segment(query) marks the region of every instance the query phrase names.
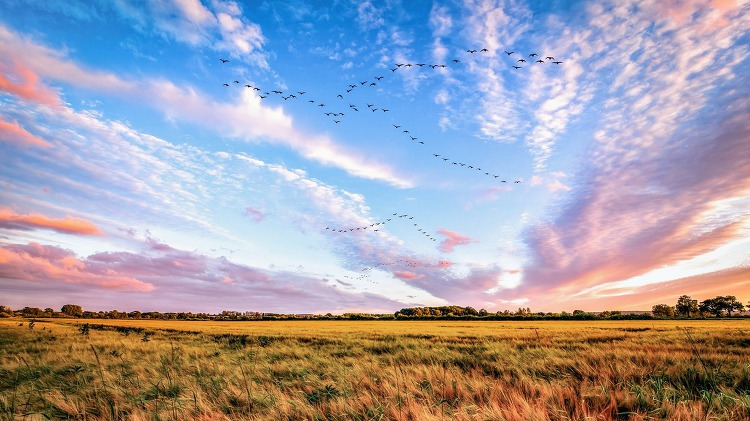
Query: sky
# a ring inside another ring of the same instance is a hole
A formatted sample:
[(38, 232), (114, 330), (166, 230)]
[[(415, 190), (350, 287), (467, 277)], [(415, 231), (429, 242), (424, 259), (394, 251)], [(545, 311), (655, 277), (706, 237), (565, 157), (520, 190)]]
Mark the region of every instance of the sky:
[(66, 0), (5, 0), (0, 7), (0, 305), (59, 308), (70, 302), (91, 310), (216, 312), (227, 310), (297, 313), (390, 312), (413, 306), (462, 305), (495, 311), (530, 307), (533, 311), (649, 310), (656, 303), (674, 304), (682, 293), (701, 300), (723, 294), (750, 300), (750, 4), (749, 0), (539, 1), (502, 0), (380, 1)]

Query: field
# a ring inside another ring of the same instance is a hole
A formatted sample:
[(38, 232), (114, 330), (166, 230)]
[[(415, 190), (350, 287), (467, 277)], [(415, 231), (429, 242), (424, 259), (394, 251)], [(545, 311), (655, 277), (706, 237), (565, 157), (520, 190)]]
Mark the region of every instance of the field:
[(0, 319), (0, 416), (6, 419), (151, 419), (428, 420), (511, 420), (706, 419), (733, 420), (750, 419), (750, 320), (683, 321), (469, 322), (461, 321), (377, 321), (181, 322), (163, 321), (93, 320), (87, 336), (80, 331), (84, 320), (66, 319), (38, 320), (30, 330), (28, 320)]

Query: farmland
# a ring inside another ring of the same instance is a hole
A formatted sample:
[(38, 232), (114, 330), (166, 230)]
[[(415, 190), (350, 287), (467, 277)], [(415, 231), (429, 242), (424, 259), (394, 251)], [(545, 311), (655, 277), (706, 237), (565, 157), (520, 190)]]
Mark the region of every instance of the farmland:
[(29, 319), (0, 319), (0, 414), (7, 419), (276, 419), (514, 420), (621, 419), (750, 419), (750, 324), (749, 320), (516, 322), (448, 321), (377, 321), (190, 322), (133, 320), (95, 320), (85, 329), (83, 319), (40, 319), (29, 329)]

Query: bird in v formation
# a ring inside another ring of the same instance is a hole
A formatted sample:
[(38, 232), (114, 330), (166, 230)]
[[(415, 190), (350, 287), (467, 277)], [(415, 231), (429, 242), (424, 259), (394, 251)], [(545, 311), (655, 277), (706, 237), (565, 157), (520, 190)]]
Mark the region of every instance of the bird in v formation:
[[(351, 233), (358, 231), (362, 232), (371, 227), (373, 232), (379, 232), (379, 226), (384, 225), (393, 219), (389, 218), (384, 221), (377, 222), (369, 225), (345, 229), (337, 229), (326, 226), (325, 230), (333, 232), (344, 233), (350, 232)], [(452, 165), (459, 165), (468, 169), (474, 169), (481, 172), (481, 168), (461, 162), (453, 161), (438, 154), (431, 154), (436, 158), (442, 159), (443, 162), (451, 161)], [(408, 68), (416, 66), (420, 68), (424, 67), (427, 63), (418, 63), (414, 65), (410, 63), (398, 63), (395, 68), (389, 69), (394, 72), (401, 68)], [(437, 239), (429, 234), (424, 229), (419, 228), (415, 222), (412, 227), (417, 227), (417, 231), (432, 241), (437, 241)], [(292, 94), (284, 96), (282, 91), (273, 89), (272, 93), (279, 95), (285, 100), (290, 99), (297, 99), (296, 95)], [(472, 55), (477, 52), (484, 53), (490, 52), (486, 47), (478, 50), (474, 49), (465, 50)], [(444, 69), (448, 66), (444, 64), (433, 64), (429, 66), (433, 69)], [(545, 60), (552, 60), (553, 63), (558, 65), (564, 63), (551, 56), (546, 56)], [(260, 91), (260, 87), (254, 87), (248, 83), (243, 87), (252, 89), (255, 91)], [(414, 219), (407, 214), (399, 215), (395, 212), (393, 216), (400, 218), (408, 217), (408, 219)], [(350, 84), (347, 93), (351, 93), (358, 86), (355, 84)], [(374, 112), (380, 109), (373, 105), (368, 103), (366, 106)], [(326, 112), (326, 116), (332, 116), (345, 115), (343, 113)], [(268, 97), (269, 93), (265, 91), (264, 95), (258, 94), (261, 100)], [(488, 172), (483, 173), (496, 179), (501, 176), (488, 173)], [(349, 104), (349, 108), (359, 112), (355, 104)], [(504, 51), (507, 56), (513, 55), (516, 51)], [(360, 86), (368, 85), (368, 81), (359, 81)], [(384, 79), (384, 76), (374, 76), (377, 81)], [(460, 59), (452, 59), (451, 63), (460, 63)], [(512, 67), (517, 70), (523, 68), (522, 66), (514, 65)], [(528, 57), (538, 57), (537, 53), (531, 53)], [(228, 59), (219, 59), (222, 63), (229, 63)], [(412, 141), (419, 139), (415, 136), (409, 135)], [(370, 82), (368, 86), (377, 86), (376, 82)], [(337, 124), (341, 123), (341, 120), (334, 119), (333, 122)], [(394, 263), (387, 264), (383, 263), (375, 266), (393, 265)], [(306, 91), (296, 91), (300, 95), (304, 95)], [(513, 184), (520, 184), (522, 180), (515, 180)], [(522, 58), (516, 62), (521, 63), (527, 62)], [(545, 63), (545, 61), (540, 59), (534, 63)], [(318, 107), (325, 107), (325, 104), (319, 102)], [(394, 128), (398, 129), (403, 126), (394, 124)], [(337, 97), (343, 100), (343, 94), (338, 94)], [(316, 101), (311, 99), (307, 102), (314, 104)], [(239, 80), (234, 80), (234, 84), (240, 84)], [(380, 108), (384, 112), (390, 111), (388, 109)], [(409, 134), (409, 130), (403, 130), (403, 133)], [(501, 180), (500, 183), (507, 183), (507, 180)], [(426, 142), (420, 141), (419, 143), (424, 145)], [(223, 86), (230, 86), (227, 82)], [(363, 270), (370, 270), (374, 268), (367, 268)]]

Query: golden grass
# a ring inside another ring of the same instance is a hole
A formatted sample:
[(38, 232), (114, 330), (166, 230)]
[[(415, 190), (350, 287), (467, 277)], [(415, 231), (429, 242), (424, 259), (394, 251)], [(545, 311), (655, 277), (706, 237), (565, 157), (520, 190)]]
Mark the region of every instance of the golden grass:
[(130, 320), (94, 320), (88, 337), (77, 329), (85, 320), (63, 319), (39, 320), (31, 331), (26, 320), (0, 320), (0, 416), (10, 419), (193, 419), (216, 420), (252, 419), (477, 420), (750, 419), (750, 320), (667, 321), (484, 322), (448, 321), (339, 321), (205, 322)]

